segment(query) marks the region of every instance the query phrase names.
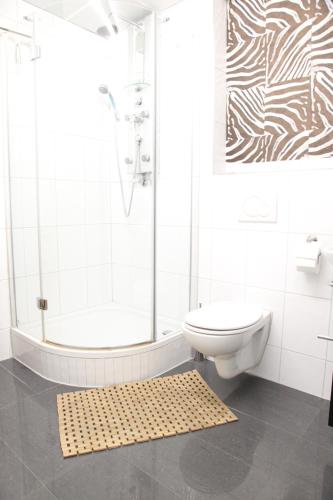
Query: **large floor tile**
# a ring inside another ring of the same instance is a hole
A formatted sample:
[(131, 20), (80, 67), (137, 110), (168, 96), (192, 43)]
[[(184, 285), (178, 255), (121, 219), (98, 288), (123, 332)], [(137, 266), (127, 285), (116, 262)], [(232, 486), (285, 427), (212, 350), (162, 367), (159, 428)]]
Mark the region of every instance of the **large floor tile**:
[[(61, 454), (56, 403), (56, 394), (65, 388), (61, 387), (45, 391), (37, 395), (23, 398), (15, 404), (0, 410), (0, 435), (23, 462), (40, 478), (45, 481), (69, 470), (75, 465), (75, 461), (65, 460)], [(83, 462), (95, 459), (91, 455), (80, 457)]]
[(225, 399), (225, 403), (229, 406), (242, 412), (256, 417), (259, 419), (292, 433), (303, 435), (319, 414), (322, 404), (320, 399), (286, 387), (261, 379), (251, 377), (241, 383), (242, 384)]
[(215, 499), (228, 500), (235, 498), (230, 494), (242, 481), (247, 474), (248, 469), (247, 465), (218, 449), (211, 447), (202, 441), (196, 438), (195, 433), (190, 433), (179, 436), (157, 440), (129, 447), (123, 448), (124, 458), (161, 483), (167, 486), (182, 499), (195, 500), (211, 500)]
[(0, 366), (0, 409), (21, 400), (25, 397), (32, 394), (34, 392), (25, 384), (24, 384), (6, 370)]
[(27, 498), (26, 500), (59, 500), (44, 486), (41, 487), (41, 488), (36, 491), (32, 492)]
[(56, 403), (56, 394), (76, 389), (63, 386), (44, 386), (45, 382), (37, 376), (23, 371), (12, 362), (0, 367), (0, 401), (12, 401), (0, 409), (0, 438), (4, 443), (1, 455), (5, 461), (4, 473), (0, 472), (0, 499), (35, 500), (119, 500), (333, 500), (333, 430), (327, 426), (328, 402), (292, 389), (246, 374), (229, 381), (221, 379), (217, 374), (214, 362), (188, 362), (167, 374), (178, 373), (196, 368), (211, 387), (239, 416), (238, 422), (196, 432), (64, 460), (60, 449)]
[(22, 462), (18, 460), (8, 447), (0, 440), (0, 500), (27, 500), (34, 497), (34, 494), (42, 485), (37, 479)]
[(14, 376), (21, 382), (27, 385), (33, 393), (38, 393), (50, 388), (56, 386), (57, 384), (42, 378), (14, 359), (12, 358), (1, 362), (0, 365), (4, 368)]
[(72, 500), (76, 499), (85, 500), (173, 500), (180, 500), (166, 487), (160, 484), (150, 476), (129, 463), (120, 459), (118, 454), (111, 452), (96, 455), (96, 460), (92, 463), (88, 464), (80, 461), (81, 457), (72, 459), (79, 462), (76, 468), (68, 471), (59, 477), (49, 482), (47, 486), (55, 495), (60, 500)]

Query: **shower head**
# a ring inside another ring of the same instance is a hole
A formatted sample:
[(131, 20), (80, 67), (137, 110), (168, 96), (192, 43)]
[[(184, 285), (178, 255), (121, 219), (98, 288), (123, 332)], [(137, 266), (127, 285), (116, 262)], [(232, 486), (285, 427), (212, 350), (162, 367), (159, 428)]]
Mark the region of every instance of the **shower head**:
[(109, 98), (114, 111), (115, 119), (118, 121), (120, 121), (116, 103), (114, 98), (107, 85), (105, 84), (101, 84), (98, 88), (99, 92), (104, 95), (108, 95)]
[(100, 26), (96, 31), (97, 34), (102, 37), (106, 39), (109, 39), (111, 35), (111, 34), (107, 26), (103, 25), (104, 26)]
[(106, 85), (100, 85), (98, 89), (100, 93), (104, 94), (108, 94), (109, 93), (108, 86)]

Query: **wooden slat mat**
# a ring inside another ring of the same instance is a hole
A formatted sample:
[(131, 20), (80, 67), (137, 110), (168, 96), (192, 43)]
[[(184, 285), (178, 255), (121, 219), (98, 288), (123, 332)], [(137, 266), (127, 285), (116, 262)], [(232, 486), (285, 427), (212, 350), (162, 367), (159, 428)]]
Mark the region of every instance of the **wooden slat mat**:
[(152, 440), (207, 428), (238, 420), (226, 405), (216, 396), (196, 370), (185, 373), (132, 383), (120, 384), (104, 388), (58, 394), (57, 402), (61, 446), (64, 458), (118, 447), (125, 445)]

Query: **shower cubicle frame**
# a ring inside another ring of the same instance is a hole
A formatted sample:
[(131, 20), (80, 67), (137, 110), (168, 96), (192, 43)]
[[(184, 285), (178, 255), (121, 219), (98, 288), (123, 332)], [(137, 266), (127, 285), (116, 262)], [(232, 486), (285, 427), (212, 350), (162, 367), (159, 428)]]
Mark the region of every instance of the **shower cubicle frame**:
[[(70, 351), (77, 350), (78, 354), (84, 352), (94, 353), (99, 357), (104, 351), (121, 351), (134, 348), (146, 347), (157, 342), (157, 319), (156, 294), (157, 260), (156, 256), (157, 248), (156, 236), (157, 224), (156, 210), (157, 206), (157, 190), (158, 154), (159, 147), (158, 140), (158, 101), (157, 97), (158, 79), (158, 25), (159, 19), (157, 13), (152, 11), (153, 19), (154, 61), (152, 93), (154, 110), (152, 114), (153, 118), (152, 135), (152, 163), (153, 167), (151, 204), (152, 208), (151, 239), (152, 264), (151, 279), (151, 306), (150, 310), (151, 336), (150, 340), (119, 347), (91, 348), (70, 347)], [(39, 57), (39, 48), (36, 43), (36, 21), (34, 17), (25, 17), (24, 28), (13, 29), (0, 26), (0, 42), (2, 33), (4, 37), (10, 36), (22, 40), (27, 40), (31, 45), (33, 55), (30, 62), (33, 66), (35, 122), (35, 158), (37, 205), (37, 219), (39, 284), (41, 301), (37, 306), (41, 311), (41, 324), (42, 336), (41, 343), (51, 349), (62, 349), (67, 350), (69, 346), (54, 344), (47, 339), (45, 316), (43, 309), (43, 299), (47, 299), (43, 293), (43, 276), (41, 246), (39, 196), (38, 131), (38, 117), (37, 110), (38, 86), (36, 65)], [(7, 224), (10, 229), (7, 243), (8, 247), (11, 306), (12, 328), (14, 336), (26, 334), (19, 330), (16, 306), (15, 271), (15, 264), (13, 246), (11, 191), (10, 141), (9, 136), (10, 114), (8, 92), (8, 76), (4, 82), (3, 103), (5, 120), (4, 129), (6, 133), (5, 141), (6, 145), (6, 157), (8, 186), (6, 199), (7, 209)], [(191, 275), (192, 255), (192, 245), (190, 245), (189, 264), (189, 302), (193, 301), (193, 291)], [(3, 74), (7, 75), (6, 66), (6, 53), (2, 58)], [(173, 332), (176, 336), (180, 334), (180, 330)], [(2, 51), (6, 48), (2, 44)], [(164, 342), (171, 339), (163, 339)]]

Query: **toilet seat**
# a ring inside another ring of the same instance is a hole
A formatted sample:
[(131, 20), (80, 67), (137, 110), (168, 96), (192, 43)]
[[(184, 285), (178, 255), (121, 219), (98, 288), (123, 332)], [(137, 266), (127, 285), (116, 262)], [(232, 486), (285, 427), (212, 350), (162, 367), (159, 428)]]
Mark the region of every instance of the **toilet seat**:
[(193, 332), (209, 335), (221, 335), (219, 336), (242, 334), (246, 332), (254, 326), (256, 327), (261, 321), (263, 317), (263, 310), (260, 306), (248, 304), (239, 303), (224, 301), (220, 301), (191, 312), (186, 315), (184, 322), (184, 327)]

